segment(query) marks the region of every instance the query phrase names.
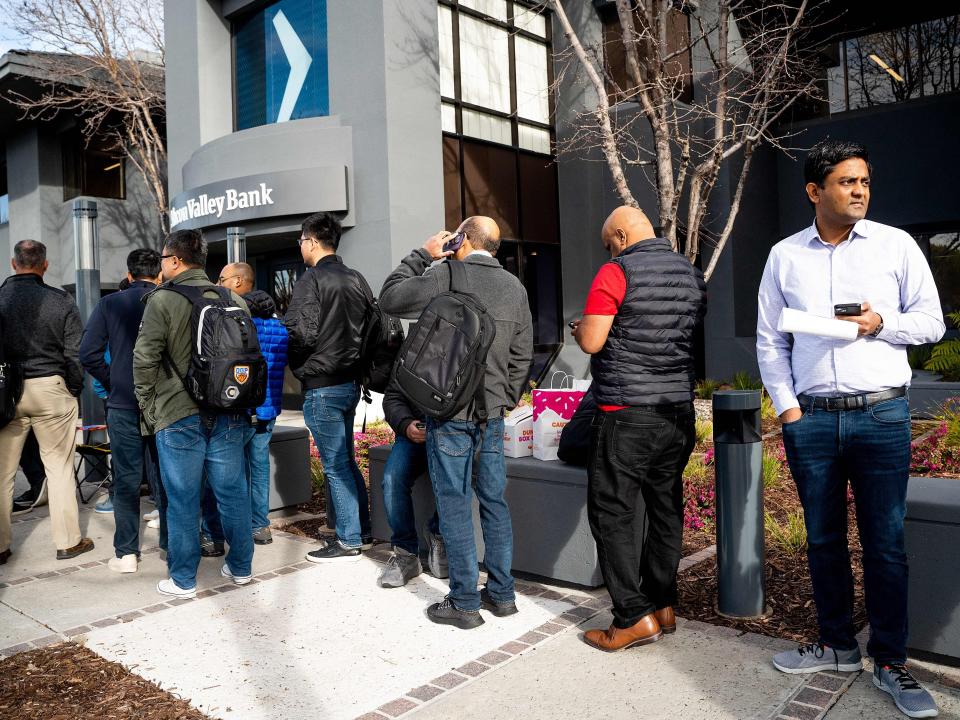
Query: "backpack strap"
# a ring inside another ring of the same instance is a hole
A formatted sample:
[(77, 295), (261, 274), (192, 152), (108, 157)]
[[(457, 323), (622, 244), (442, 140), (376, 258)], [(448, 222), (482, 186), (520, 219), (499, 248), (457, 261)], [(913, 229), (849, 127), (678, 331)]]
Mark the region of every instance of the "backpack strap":
[(469, 279), (463, 262), (452, 258), (448, 258), (447, 262), (450, 272), (450, 291), (455, 293), (470, 294), (470, 289)]
[(218, 285), (200, 286), (193, 286), (180, 284), (165, 283), (157, 289), (167, 289), (185, 298), (195, 305), (210, 300), (203, 295), (211, 291), (216, 292), (220, 300), (227, 302), (233, 302), (232, 296), (229, 290)]

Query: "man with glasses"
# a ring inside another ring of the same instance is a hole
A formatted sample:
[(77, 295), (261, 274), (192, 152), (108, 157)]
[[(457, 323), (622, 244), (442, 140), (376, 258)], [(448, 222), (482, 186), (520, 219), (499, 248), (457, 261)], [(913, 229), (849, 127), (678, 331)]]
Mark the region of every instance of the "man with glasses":
[[(163, 483), (167, 498), (168, 556), (169, 578), (158, 582), (157, 591), (164, 595), (188, 598), (196, 596), (196, 574), (200, 558), (199, 523), (202, 485), (204, 474), (216, 498), (221, 514), (224, 532), (230, 549), (220, 573), (240, 585), (250, 583), (253, 549), (250, 496), (243, 465), (235, 460), (242, 454), (250, 416), (238, 413), (203, 413), (180, 380), (186, 375), (192, 356), (191, 319), (192, 303), (180, 294), (166, 290), (169, 284), (213, 288), (203, 269), (207, 256), (207, 244), (199, 230), (183, 230), (168, 234), (160, 260), (163, 277), (168, 281), (148, 296), (140, 331), (134, 350), (133, 367), (135, 390), (145, 425), (155, 434)], [(232, 300), (246, 311), (246, 303), (234, 294)]]
[(353, 431), (355, 408), (359, 401), (358, 369), (368, 308), (363, 277), (357, 271), (347, 267), (336, 253), (341, 238), (341, 224), (333, 214), (322, 212), (306, 217), (298, 242), (304, 262), (310, 269), (296, 282), (288, 311), (283, 321), (289, 332), (289, 365), (304, 387), (304, 418), (319, 451), (336, 518), (336, 538), (324, 547), (307, 554), (307, 561), (322, 563), (360, 560), (361, 549), (371, 543), (369, 509), (366, 485), (354, 458)]

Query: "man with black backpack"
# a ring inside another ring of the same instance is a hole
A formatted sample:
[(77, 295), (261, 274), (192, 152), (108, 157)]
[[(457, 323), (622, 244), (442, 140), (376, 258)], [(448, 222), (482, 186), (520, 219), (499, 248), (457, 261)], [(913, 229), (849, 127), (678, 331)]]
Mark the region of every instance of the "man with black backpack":
[(182, 230), (168, 234), (160, 260), (165, 283), (145, 297), (146, 307), (135, 348), (133, 366), (135, 390), (145, 425), (155, 433), (163, 485), (167, 495), (168, 565), (170, 578), (159, 582), (156, 589), (163, 595), (188, 598), (196, 596), (196, 573), (200, 558), (199, 523), (201, 490), (204, 473), (217, 499), (229, 551), (220, 573), (240, 585), (250, 582), (253, 547), (250, 498), (242, 456), (245, 438), (250, 425), (248, 409), (263, 403), (266, 369), (247, 308), (241, 297), (211, 283), (204, 272), (208, 246), (199, 230)]
[[(500, 229), (491, 218), (478, 216), (466, 219), (455, 233), (439, 232), (405, 258), (384, 283), (379, 302), (384, 311), (400, 317), (419, 318), (397, 360), (396, 378), (401, 389), (427, 416), (426, 438), (428, 465), (440, 519), (440, 530), (446, 545), (450, 590), (444, 602), (431, 605), (426, 612), (432, 621), (467, 629), (484, 624), (478, 610), (482, 607), (501, 617), (517, 612), (512, 569), (512, 525), (504, 494), (506, 472), (503, 450), (503, 414), (516, 406), (528, 377), (533, 358), (532, 323), (526, 291), (518, 279), (503, 269), (494, 256), (500, 245)], [(476, 484), (485, 548), (484, 564), (488, 574), (487, 587), (477, 592), (478, 568), (472, 517), (472, 465), (479, 449)], [(449, 257), (449, 262), (431, 263)]]
[(322, 211), (304, 219), (299, 245), (304, 262), (310, 269), (296, 283), (291, 301), (283, 322), (288, 331), (288, 358), (291, 369), (304, 388), (304, 419), (318, 448), (335, 513), (336, 539), (307, 554), (306, 559), (318, 563), (359, 560), (362, 548), (372, 543), (367, 488), (354, 457), (353, 430), (355, 410), (359, 400), (362, 350), (371, 310), (365, 281), (359, 272), (347, 267), (336, 253), (341, 235), (341, 225), (334, 215)]

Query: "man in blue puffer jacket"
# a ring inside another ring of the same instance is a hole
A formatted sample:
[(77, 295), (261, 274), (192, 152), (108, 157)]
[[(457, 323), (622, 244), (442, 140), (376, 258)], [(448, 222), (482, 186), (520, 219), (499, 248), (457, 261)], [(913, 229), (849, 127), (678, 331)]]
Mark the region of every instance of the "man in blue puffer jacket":
[[(266, 398), (263, 405), (257, 408), (255, 418), (251, 418), (251, 427), (245, 446), (247, 470), (251, 491), (253, 538), (256, 544), (269, 544), (272, 540), (268, 517), (270, 461), (269, 447), (276, 419), (281, 411), (284, 370), (287, 363), (287, 331), (278, 318), (274, 299), (264, 291), (254, 289), (254, 272), (252, 267), (244, 262), (224, 266), (217, 283), (242, 296), (249, 309), (256, 327), (261, 350), (269, 368)], [(223, 538), (214, 500), (212, 506), (204, 500), (204, 536), (201, 541), (202, 555), (223, 555)]]

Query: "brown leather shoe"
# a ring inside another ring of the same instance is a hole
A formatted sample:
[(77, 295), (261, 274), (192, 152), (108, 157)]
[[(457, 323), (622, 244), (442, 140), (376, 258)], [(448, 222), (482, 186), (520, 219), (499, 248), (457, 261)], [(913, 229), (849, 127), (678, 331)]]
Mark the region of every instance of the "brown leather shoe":
[(664, 634), (673, 634), (676, 630), (676, 620), (673, 608), (669, 606), (656, 610), (654, 614)]
[(57, 560), (63, 560), (73, 558), (81, 554), (85, 553), (94, 549), (94, 542), (88, 538), (82, 538), (76, 545), (70, 548), (57, 550)]
[(607, 630), (591, 630), (584, 633), (583, 638), (586, 643), (607, 652), (617, 652), (635, 646), (643, 645), (655, 642), (662, 637), (662, 632), (655, 615), (651, 613), (643, 617), (631, 627), (623, 629), (611, 625)]

